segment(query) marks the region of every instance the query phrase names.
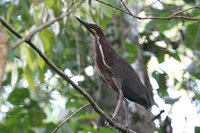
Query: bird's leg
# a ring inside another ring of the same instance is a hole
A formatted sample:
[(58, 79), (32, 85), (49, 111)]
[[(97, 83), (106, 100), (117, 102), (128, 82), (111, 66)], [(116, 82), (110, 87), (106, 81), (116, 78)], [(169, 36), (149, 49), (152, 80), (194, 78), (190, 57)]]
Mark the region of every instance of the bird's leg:
[(121, 102), (123, 102), (123, 105), (125, 110), (126, 124), (127, 128), (129, 125), (128, 112), (129, 114), (128, 109), (128, 102), (124, 97), (122, 90), (122, 87), (121, 82), (120, 82), (115, 78), (113, 78), (113, 82), (114, 82), (117, 88), (119, 93), (119, 97), (117, 105), (113, 114), (113, 118), (112, 116), (113, 120), (116, 116), (118, 112)]
[(119, 82), (116, 78), (112, 78), (115, 85), (118, 90), (119, 94), (119, 98), (114, 112), (112, 117), (114, 120), (117, 114), (121, 103), (123, 99), (123, 94), (122, 89), (121, 82)]
[[(112, 116), (112, 119), (115, 120), (116, 120), (116, 117), (118, 113), (119, 109), (120, 106), (122, 101), (123, 101), (123, 93), (119, 93), (119, 98), (117, 104), (115, 108), (115, 110)], [(110, 125), (106, 122), (105, 125), (108, 126)]]
[[(119, 110), (120, 105), (123, 99), (123, 94), (121, 90), (119, 91), (119, 98), (116, 107), (112, 117), (114, 120)], [(121, 92), (120, 91), (121, 91)]]
[(128, 102), (124, 97), (123, 99), (123, 103), (125, 111), (125, 116), (126, 114), (125, 118), (126, 116), (126, 127), (129, 127), (129, 115), (128, 106)]

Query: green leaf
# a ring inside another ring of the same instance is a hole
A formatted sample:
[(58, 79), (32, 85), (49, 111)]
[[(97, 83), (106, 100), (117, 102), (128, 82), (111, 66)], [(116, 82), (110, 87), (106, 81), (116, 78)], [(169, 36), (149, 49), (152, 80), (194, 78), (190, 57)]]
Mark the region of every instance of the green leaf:
[(45, 129), (47, 133), (49, 133), (53, 131), (55, 129), (56, 125), (53, 123), (47, 123), (47, 125), (45, 127), (47, 128)]
[(24, 112), (25, 110), (20, 107), (16, 108), (15, 108), (11, 110), (7, 113), (7, 117), (8, 116), (5, 122), (5, 126), (7, 129), (9, 133), (20, 132), (27, 132), (27, 129), (28, 127), (22, 120), (24, 116)]
[[(50, 8), (53, 9), (55, 17), (56, 16), (58, 16), (62, 8), (62, 4), (61, 1), (55, 0), (57, 1), (53, 1)], [(70, 6), (71, 2), (71, 1), (69, 1), (68, 3)], [(51, 1), (52, 0), (50, 0), (50, 1)]]
[(38, 127), (42, 127), (43, 125), (43, 120), (46, 116), (46, 114), (42, 111), (44, 110), (40, 109), (37, 103), (38, 102), (32, 101), (30, 105), (31, 106), (28, 106), (29, 113), (28, 116), (28, 120), (26, 121), (31, 122), (31, 125), (35, 127), (35, 126)]
[(88, 3), (91, 7), (92, 1), (92, 0), (88, 0)]
[(153, 77), (155, 78), (159, 85), (159, 87), (158, 92), (159, 96), (165, 97), (163, 96), (168, 96), (167, 88), (166, 83), (166, 75), (167, 77), (166, 73), (164, 73), (162, 74), (155, 71), (153, 73)]
[(41, 68), (39, 69), (43, 69), (45, 65), (45, 64), (44, 60), (40, 57), (38, 56), (37, 60), (38, 64), (38, 66)]
[(199, 127), (195, 127), (195, 133), (200, 133), (200, 127), (198, 126)]
[(177, 53), (173, 53), (169, 52), (168, 54), (177, 60), (180, 61), (180, 58), (178, 53), (176, 52)]
[(125, 47), (128, 52), (125, 56), (125, 57), (128, 61), (129, 63), (133, 63), (138, 57), (137, 58), (138, 52), (138, 46), (137, 48), (136, 44), (126, 42), (125, 45)]
[(86, 132), (89, 131), (95, 133), (96, 133), (96, 129), (92, 128), (94, 127), (89, 125), (83, 124), (80, 125), (81, 131), (87, 131), (84, 133), (88, 133)]
[(0, 125), (0, 133), (4, 133), (11, 132), (8, 130), (10, 129), (5, 126), (6, 125), (1, 124)]
[(98, 118), (99, 115), (95, 112), (89, 114), (88, 113), (81, 115), (78, 117), (80, 121), (81, 120), (93, 120), (97, 118)]
[(30, 99), (30, 102), (25, 104), (22, 106), (17, 106), (16, 104), (15, 108), (11, 109), (7, 114), (7, 119), (5, 120), (5, 124), (8, 129), (8, 132), (11, 133), (17, 133), (15, 132), (24, 133), (30, 133), (34, 132), (32, 130), (33, 127), (42, 127), (44, 125), (43, 120), (45, 117), (46, 116), (42, 109), (41, 110), (36, 102)]
[(24, 88), (21, 89), (17, 88), (13, 90), (10, 94), (8, 98), (8, 101), (14, 105), (24, 105), (24, 99), (28, 97), (29, 97), (29, 93), (28, 89)]
[(8, 9), (7, 12), (6, 16), (8, 17), (5, 19), (9, 21), (11, 16), (12, 16), (14, 9), (14, 5), (12, 4), (10, 4)]
[(109, 128), (104, 128), (102, 127), (98, 129), (98, 133), (117, 133), (119, 132), (115, 129)]
[(200, 100), (200, 94), (199, 93), (195, 93), (194, 99), (196, 99)]
[(200, 41), (196, 41), (199, 39), (196, 39), (200, 37), (198, 29), (199, 29), (199, 23), (197, 22), (198, 23), (188, 25), (186, 32), (186, 36), (185, 34), (186, 38), (186, 44), (189, 48), (194, 49), (195, 48), (199, 50), (200, 50)]
[(46, 3), (46, 4), (50, 9), (54, 4), (55, 2), (52, 0), (47, 0)]
[(46, 66), (45, 69), (38, 69), (37, 74), (38, 72), (38, 77), (40, 82), (44, 82), (45, 77), (45, 73), (47, 70)]
[(55, 37), (52, 31), (51, 31), (47, 28), (45, 29), (40, 32), (40, 36), (42, 40), (45, 50), (45, 53), (47, 56), (51, 54), (51, 49), (55, 44)]
[(195, 3), (195, 0), (184, 0), (184, 2), (189, 3)]
[[(114, 9), (102, 4), (100, 4), (100, 8), (104, 15), (110, 18), (113, 16), (113, 12), (116, 12), (115, 9)], [(115, 5), (115, 1), (113, 0), (108, 0), (110, 1), (104, 0), (103, 0), (104, 2), (112, 5)]]
[[(151, 20), (147, 25), (145, 29), (151, 30), (149, 32), (153, 31), (150, 29), (156, 29), (154, 28), (158, 29), (158, 31), (162, 33), (163, 32), (172, 28), (178, 25), (179, 23), (179, 21), (173, 21), (169, 23), (166, 23), (166, 21), (160, 20)], [(160, 15), (163, 16), (167, 16), (165, 15)]]
[(34, 88), (35, 86), (35, 82), (33, 76), (34, 78), (34, 75), (30, 68), (28, 67), (30, 66), (26, 66), (24, 69), (24, 72), (25, 78), (27, 81), (30, 87), (30, 88)]
[(37, 57), (36, 53), (34, 52), (32, 48), (28, 47), (26, 47), (26, 52), (28, 65), (30, 69), (32, 72), (35, 71), (35, 61), (37, 60), (35, 60)]
[(156, 55), (159, 62), (160, 63), (162, 63), (164, 60), (164, 54), (163, 53), (159, 53), (158, 51), (158, 55)]

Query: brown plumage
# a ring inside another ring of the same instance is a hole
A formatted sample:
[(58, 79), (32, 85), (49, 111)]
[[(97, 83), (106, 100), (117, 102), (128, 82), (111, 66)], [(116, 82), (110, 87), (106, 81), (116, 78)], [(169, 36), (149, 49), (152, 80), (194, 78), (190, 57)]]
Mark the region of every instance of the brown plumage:
[[(89, 23), (80, 19), (76, 17), (77, 20), (89, 30), (92, 35), (94, 39), (93, 50), (94, 48), (94, 58), (97, 69), (100, 76), (104, 83), (110, 88), (116, 91), (120, 94), (122, 95), (129, 100), (137, 103), (141, 105), (147, 109), (151, 107), (153, 103), (153, 101), (152, 92), (143, 85), (133, 68), (121, 57), (117, 54), (116, 53), (106, 38), (101, 29), (98, 25)], [(123, 94), (119, 93), (122, 92)]]

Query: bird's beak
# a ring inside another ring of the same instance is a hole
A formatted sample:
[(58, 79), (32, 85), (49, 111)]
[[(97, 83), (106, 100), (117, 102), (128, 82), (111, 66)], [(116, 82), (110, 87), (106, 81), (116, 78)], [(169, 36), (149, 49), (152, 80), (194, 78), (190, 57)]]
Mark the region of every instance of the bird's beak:
[(95, 36), (96, 32), (93, 28), (92, 26), (93, 25), (75, 16), (76, 19), (89, 30), (92, 35)]

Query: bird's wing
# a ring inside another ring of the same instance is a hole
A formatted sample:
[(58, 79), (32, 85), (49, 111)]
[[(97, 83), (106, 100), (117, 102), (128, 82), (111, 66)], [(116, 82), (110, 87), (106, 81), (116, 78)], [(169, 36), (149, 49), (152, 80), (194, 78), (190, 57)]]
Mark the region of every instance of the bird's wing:
[(124, 96), (128, 99), (137, 103), (145, 107), (146, 108), (148, 108), (152, 106), (152, 96), (150, 90), (148, 89), (144, 86), (134, 70), (124, 59), (117, 55), (116, 54), (114, 61), (115, 59), (115, 63), (116, 67), (114, 68), (118, 69), (115, 71), (117, 76), (121, 79), (122, 85), (122, 90), (124, 94)]
[(103, 73), (99, 73), (99, 75), (102, 80), (105, 84), (106, 85), (110, 88), (118, 92), (117, 86), (116, 85), (114, 81), (113, 82), (113, 78), (112, 74), (107, 74), (106, 76), (105, 72), (103, 75)]

